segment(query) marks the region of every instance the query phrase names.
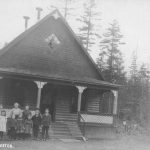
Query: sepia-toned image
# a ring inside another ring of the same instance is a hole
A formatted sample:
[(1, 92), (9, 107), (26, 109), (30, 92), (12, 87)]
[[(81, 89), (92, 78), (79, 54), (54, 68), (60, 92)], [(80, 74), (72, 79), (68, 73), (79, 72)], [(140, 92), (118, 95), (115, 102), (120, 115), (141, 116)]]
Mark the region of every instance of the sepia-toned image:
[(150, 44), (150, 0), (0, 0), (0, 149), (29, 150), (129, 150), (150, 150)]

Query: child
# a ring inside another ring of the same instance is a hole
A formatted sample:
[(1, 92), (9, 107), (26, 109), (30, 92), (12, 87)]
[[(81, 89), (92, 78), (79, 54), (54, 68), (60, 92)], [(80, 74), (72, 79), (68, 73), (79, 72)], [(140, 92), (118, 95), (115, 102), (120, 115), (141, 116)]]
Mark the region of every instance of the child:
[(33, 136), (36, 141), (38, 138), (39, 131), (41, 123), (41, 118), (40, 113), (38, 107), (35, 112), (35, 114), (32, 118), (33, 124)]
[(51, 121), (51, 117), (49, 113), (49, 110), (47, 109), (46, 108), (45, 113), (42, 118), (42, 124), (41, 122), (42, 126), (42, 138), (43, 140), (47, 140), (49, 136), (48, 134), (49, 128)]
[(6, 132), (6, 122), (7, 124), (6, 111), (1, 109), (3, 109), (3, 107), (1, 104), (0, 108), (1, 112), (0, 113), (0, 138), (2, 141), (4, 132)]
[(8, 134), (9, 138), (15, 140), (16, 138), (16, 130), (17, 122), (15, 118), (15, 117), (14, 113), (11, 117), (12, 118), (9, 118), (7, 123), (8, 129)]
[(22, 117), (24, 121), (29, 118), (28, 117), (30, 114), (31, 116), (31, 111), (29, 109), (29, 105), (27, 105), (26, 104), (25, 109), (23, 112), (23, 116)]
[(33, 122), (32, 121), (32, 116), (30, 115), (29, 114), (27, 118), (24, 122), (24, 127), (25, 129), (24, 134), (25, 138), (27, 138), (31, 137), (32, 131)]

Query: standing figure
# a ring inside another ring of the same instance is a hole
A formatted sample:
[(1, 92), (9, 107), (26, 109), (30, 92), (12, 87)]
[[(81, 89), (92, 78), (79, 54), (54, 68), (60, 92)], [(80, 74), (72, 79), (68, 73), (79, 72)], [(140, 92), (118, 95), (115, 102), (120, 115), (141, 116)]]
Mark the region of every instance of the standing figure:
[(16, 132), (17, 122), (15, 118), (15, 115), (12, 115), (11, 118), (8, 119), (7, 124), (8, 131), (8, 135), (11, 140), (15, 140), (16, 138)]
[(41, 122), (42, 126), (42, 138), (43, 140), (47, 140), (49, 137), (48, 133), (50, 124), (51, 122), (51, 117), (49, 113), (49, 109), (45, 109), (45, 112), (43, 116), (42, 117), (42, 124)]
[(3, 137), (5, 131), (6, 133), (6, 122), (7, 124), (6, 112), (7, 111), (3, 110), (3, 106), (1, 104), (0, 107), (0, 138), (2, 141)]
[(39, 109), (37, 108), (35, 112), (35, 114), (32, 118), (33, 124), (33, 136), (36, 141), (38, 139), (39, 131), (41, 124), (41, 117)]
[(22, 114), (22, 117), (24, 121), (29, 118), (28, 117), (30, 114), (31, 116), (31, 111), (29, 109), (29, 105), (27, 105), (26, 104), (25, 109)]
[(18, 103), (14, 103), (14, 107), (11, 111), (11, 112), (10, 116), (15, 115), (15, 119), (16, 119), (20, 116), (22, 116), (22, 112), (20, 108), (19, 109), (19, 104)]
[(24, 132), (25, 136), (24, 134), (25, 138), (30, 138), (31, 137), (33, 124), (32, 120), (32, 116), (30, 115), (29, 114), (26, 120), (25, 118), (24, 125), (25, 131)]

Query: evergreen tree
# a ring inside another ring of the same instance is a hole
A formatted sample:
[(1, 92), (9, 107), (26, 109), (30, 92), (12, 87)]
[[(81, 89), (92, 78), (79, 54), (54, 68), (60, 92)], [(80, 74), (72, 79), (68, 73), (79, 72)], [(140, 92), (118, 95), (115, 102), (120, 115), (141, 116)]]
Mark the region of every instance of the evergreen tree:
[(64, 14), (64, 18), (67, 20), (69, 16), (73, 16), (73, 12), (71, 11), (75, 11), (75, 8), (72, 6), (76, 3), (74, 2), (78, 2), (75, 0), (64, 0), (64, 9), (63, 7)]
[(146, 64), (143, 63), (140, 68), (139, 72), (138, 72), (140, 80), (141, 79), (143, 79), (147, 81), (148, 79), (149, 81), (150, 76), (150, 72), (147, 67)]
[(147, 112), (148, 114), (149, 104), (147, 108), (147, 106), (149, 99), (149, 90), (148, 86), (149, 82), (149, 71), (145, 64), (142, 64), (139, 68), (138, 70), (137, 65), (137, 57), (136, 50), (133, 54), (132, 63), (130, 69), (131, 69), (130, 71), (131, 75), (127, 85), (128, 89), (127, 87), (126, 95), (128, 95), (128, 97), (126, 97), (126, 103), (130, 104), (130, 106), (132, 109), (132, 114), (133, 118), (140, 122), (143, 125), (148, 119)]
[(120, 32), (120, 28), (117, 21), (115, 20), (113, 20), (113, 21), (107, 29), (106, 33), (103, 34), (103, 37), (100, 43), (100, 50), (99, 57), (97, 60), (98, 67), (102, 70), (107, 81), (109, 81), (113, 83), (123, 83), (126, 81), (124, 69), (123, 62), (122, 54), (119, 48), (121, 47), (119, 46), (126, 43), (122, 43), (121, 40), (123, 36)]
[(87, 51), (90, 51), (91, 50), (91, 46), (96, 42), (94, 42), (95, 40), (95, 36), (99, 36), (98, 34), (94, 32), (94, 25), (93, 21), (96, 20), (100, 20), (97, 16), (101, 15), (97, 12), (95, 12), (96, 8), (96, 4), (94, 0), (87, 0), (89, 1), (85, 4), (84, 5), (84, 11), (83, 15), (79, 18), (77, 20), (81, 22), (82, 27), (79, 28), (79, 38), (82, 42)]
[(133, 83), (134, 85), (134, 81), (135, 83), (138, 78), (138, 74), (137, 61), (137, 49), (134, 51), (133, 52), (132, 56), (133, 54), (132, 58), (133, 56), (132, 61), (130, 68), (130, 72), (131, 78), (130, 79)]
[(78, 2), (75, 0), (55, 0), (54, 3), (55, 1), (55, 5), (51, 5), (51, 8), (57, 9), (56, 8), (60, 10), (61, 11), (63, 15), (66, 20), (68, 19), (68, 17), (73, 15), (73, 14), (72, 10), (73, 12), (75, 8), (73, 6), (75, 2)]
[(139, 117), (140, 115), (139, 119), (142, 124), (144, 125), (148, 124), (146, 123), (149, 122), (149, 115), (148, 117), (149, 111), (149, 103), (150, 105), (149, 98), (149, 85), (150, 73), (146, 65), (146, 64), (143, 63), (140, 68), (138, 74), (139, 79), (140, 83), (140, 87), (141, 91), (140, 90), (141, 96), (140, 94), (139, 109), (139, 115), (140, 113)]

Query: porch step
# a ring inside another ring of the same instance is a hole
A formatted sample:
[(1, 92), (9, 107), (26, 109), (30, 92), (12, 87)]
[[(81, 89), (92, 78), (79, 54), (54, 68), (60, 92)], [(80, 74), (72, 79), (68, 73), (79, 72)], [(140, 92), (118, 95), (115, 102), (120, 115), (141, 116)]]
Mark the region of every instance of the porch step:
[(77, 114), (64, 113), (56, 112), (56, 121), (66, 121), (77, 122)]
[(70, 108), (69, 101), (66, 100), (65, 102), (65, 99), (62, 103), (62, 101), (58, 101), (57, 100), (56, 105), (55, 120), (56, 122), (52, 124), (53, 136), (53, 138), (59, 138), (76, 139), (83, 139), (83, 136), (81, 132), (77, 122), (78, 116), (79, 115), (70, 113)]
[(83, 138), (83, 136), (79, 127), (77, 123), (69, 123), (71, 122), (67, 123), (69, 129), (71, 133), (72, 137), (78, 139), (79, 137), (79, 139)]
[(70, 113), (63, 112), (65, 113), (60, 112), (56, 112), (57, 116), (58, 115), (66, 114), (64, 115), (67, 116), (77, 117), (77, 114), (73, 113), (68, 112)]
[(65, 110), (57, 110), (56, 108), (56, 112), (59, 113), (69, 113), (71, 111)]
[(69, 104), (68, 106), (57, 106), (57, 109), (64, 109), (69, 108)]
[(56, 121), (58, 122), (52, 123), (52, 128), (53, 134), (51, 134), (51, 138), (54, 138), (59, 139), (57, 138), (61, 139), (59, 138), (68, 139), (83, 139), (83, 136), (80, 130), (80, 128), (79, 128), (77, 123), (73, 123), (65, 121), (63, 122)]

